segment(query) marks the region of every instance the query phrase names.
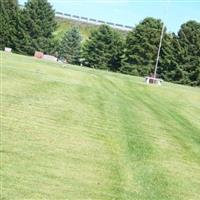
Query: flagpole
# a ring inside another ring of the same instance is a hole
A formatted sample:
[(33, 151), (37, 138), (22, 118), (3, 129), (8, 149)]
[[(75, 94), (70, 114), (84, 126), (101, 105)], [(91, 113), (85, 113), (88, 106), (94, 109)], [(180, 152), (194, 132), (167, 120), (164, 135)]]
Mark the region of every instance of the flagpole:
[(159, 61), (161, 48), (163, 39), (164, 32), (165, 28), (164, 23), (163, 24), (161, 34), (159, 45), (157, 56), (155, 68), (154, 73), (154, 78), (156, 78), (157, 74), (158, 63)]

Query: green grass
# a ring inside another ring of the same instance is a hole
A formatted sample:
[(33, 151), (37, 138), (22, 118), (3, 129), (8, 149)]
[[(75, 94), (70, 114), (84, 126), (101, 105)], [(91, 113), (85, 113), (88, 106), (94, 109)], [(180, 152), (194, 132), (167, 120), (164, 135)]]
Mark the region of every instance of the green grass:
[(200, 200), (200, 89), (166, 83), (161, 87), (144, 85), (143, 79), (135, 77), (74, 66), (58, 64), (13, 54), (6, 54), (1, 52), (2, 56), (1, 75), (1, 177), (2, 184), (1, 193), (1, 199), (67, 199), (72, 200), (99, 199), (108, 200), (112, 199), (137, 200)]
[[(74, 26), (79, 28), (80, 32), (82, 36), (83, 41), (85, 41), (90, 36), (91, 32), (97, 29), (98, 27), (97, 25), (89, 23), (77, 21), (78, 20), (66, 19), (57, 17), (56, 19), (57, 23), (57, 29), (54, 33), (55, 38), (60, 40), (63, 36), (67, 30)], [(127, 31), (123, 31), (118, 29), (114, 29), (116, 30), (121, 34), (122, 38), (125, 38)]]
[(92, 30), (94, 30), (98, 27), (95, 25), (89, 24), (68, 19), (56, 18), (57, 24), (57, 29), (55, 33), (54, 34), (57, 39), (61, 39), (67, 30), (68, 30), (72, 27), (74, 26), (78, 27), (83, 38), (83, 40), (87, 39), (89, 36)]

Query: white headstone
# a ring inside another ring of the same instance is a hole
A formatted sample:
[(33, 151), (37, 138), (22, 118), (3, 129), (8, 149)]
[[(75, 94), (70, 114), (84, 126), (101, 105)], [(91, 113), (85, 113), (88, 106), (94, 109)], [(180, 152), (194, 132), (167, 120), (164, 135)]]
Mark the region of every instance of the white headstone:
[(145, 82), (148, 84), (155, 84), (161, 86), (163, 81), (164, 80), (152, 77), (145, 77)]
[(58, 59), (54, 56), (49, 55), (45, 55), (44, 54), (43, 59), (56, 62), (57, 60)]
[(11, 53), (12, 52), (12, 48), (5, 47), (5, 50), (3, 51)]

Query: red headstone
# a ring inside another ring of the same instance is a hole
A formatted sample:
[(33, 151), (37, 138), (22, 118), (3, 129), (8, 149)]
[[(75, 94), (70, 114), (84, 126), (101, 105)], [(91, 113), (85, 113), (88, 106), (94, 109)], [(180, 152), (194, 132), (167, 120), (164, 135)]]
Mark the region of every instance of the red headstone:
[(41, 59), (43, 58), (44, 54), (45, 53), (36, 51), (34, 55), (34, 57)]

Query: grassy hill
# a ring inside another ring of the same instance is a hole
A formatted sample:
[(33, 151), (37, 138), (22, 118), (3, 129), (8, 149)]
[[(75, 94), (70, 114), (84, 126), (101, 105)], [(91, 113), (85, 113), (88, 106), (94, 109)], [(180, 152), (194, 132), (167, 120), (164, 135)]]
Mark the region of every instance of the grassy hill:
[(143, 79), (135, 77), (74, 66), (58, 64), (13, 54), (6, 54), (1, 52), (2, 56), (1, 75), (1, 174), (2, 181), (1, 190), (1, 199), (96, 199), (165, 200), (169, 199), (176, 200), (200, 200), (200, 89), (166, 83), (161, 87), (144, 85)]
[[(83, 22), (78, 21), (76, 20), (64, 18), (56, 17), (57, 25), (57, 29), (55, 33), (54, 32), (55, 37), (59, 39), (62, 38), (62, 37), (67, 30), (73, 26), (74, 26), (78, 27), (83, 38), (83, 40), (87, 39), (92, 31), (96, 29), (97, 29), (98, 26), (94, 24)], [(123, 31), (118, 29), (114, 29), (117, 30), (122, 36), (122, 37), (126, 35), (127, 31)]]

